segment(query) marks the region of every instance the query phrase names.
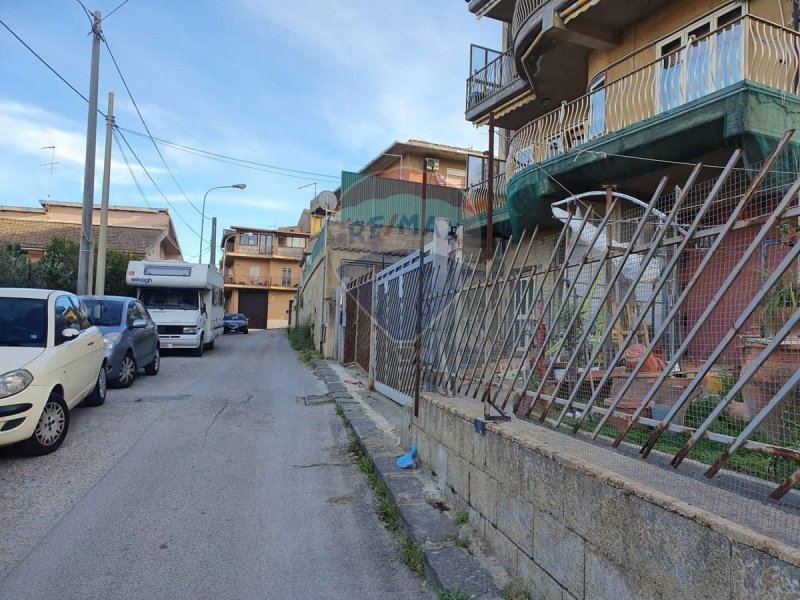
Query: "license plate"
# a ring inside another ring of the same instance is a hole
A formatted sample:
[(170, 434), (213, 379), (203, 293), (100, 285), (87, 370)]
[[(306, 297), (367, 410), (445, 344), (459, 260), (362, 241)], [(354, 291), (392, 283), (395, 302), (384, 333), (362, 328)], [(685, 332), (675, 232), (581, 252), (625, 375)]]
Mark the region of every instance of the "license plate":
[(169, 344), (166, 344), (167, 349), (171, 349), (173, 348), (173, 344), (171, 343), (167, 343)]

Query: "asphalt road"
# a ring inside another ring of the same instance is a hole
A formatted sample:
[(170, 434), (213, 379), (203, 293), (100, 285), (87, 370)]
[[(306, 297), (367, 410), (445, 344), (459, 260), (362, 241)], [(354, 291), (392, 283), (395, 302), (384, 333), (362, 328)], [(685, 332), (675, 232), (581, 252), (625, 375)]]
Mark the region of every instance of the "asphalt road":
[(217, 348), (200, 359), (183, 355), (164, 356), (158, 377), (140, 376), (128, 390), (110, 390), (104, 407), (74, 409), (67, 441), (55, 454), (34, 459), (22, 456), (14, 448), (0, 448), (0, 600), (69, 599), (289, 599), (434, 598), (432, 592), (400, 562), (396, 538), (383, 528), (374, 511), (374, 497), (347, 453), (347, 437), (332, 404), (306, 406), (299, 397), (323, 393), (322, 386), (290, 349), (283, 330), (219, 338)]

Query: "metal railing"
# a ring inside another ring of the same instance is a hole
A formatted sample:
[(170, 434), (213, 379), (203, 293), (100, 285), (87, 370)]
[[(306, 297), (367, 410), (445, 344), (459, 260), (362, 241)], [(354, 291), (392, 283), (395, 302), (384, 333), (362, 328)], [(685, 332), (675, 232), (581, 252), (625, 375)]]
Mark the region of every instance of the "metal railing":
[(249, 275), (239, 276), (235, 274), (226, 274), (224, 280), (226, 284), (255, 286), (268, 287), (285, 287), (290, 288), (297, 287), (300, 281), (295, 278), (253, 276)]
[[(462, 214), (464, 218), (470, 218), (486, 213), (488, 208), (488, 180), (485, 180), (467, 189), (465, 193)], [(495, 210), (502, 207), (506, 206), (506, 197), (507, 181), (505, 173), (500, 173), (494, 177), (494, 196), (493, 205)]]
[(518, 32), (527, 19), (535, 13), (540, 7), (548, 2), (548, 0), (517, 0), (514, 11), (511, 28), (512, 38), (515, 38)]
[(470, 110), (487, 99), (499, 93), (520, 79), (513, 56), (513, 50), (509, 49), (501, 54), (482, 68), (476, 71), (467, 79), (466, 88), (466, 111)]
[[(429, 390), (484, 402), (487, 410), (505, 411), (550, 426), (639, 448), (643, 459), (654, 453), (677, 468), (684, 463), (721, 486), (751, 498), (776, 501), (795, 510), (800, 502), (800, 404), (800, 201), (800, 156), (789, 143), (790, 130), (763, 164), (742, 168), (742, 151), (735, 151), (719, 177), (699, 184), (700, 164), (674, 193), (665, 194), (666, 176), (643, 207), (631, 204), (620, 194), (597, 215), (585, 201), (552, 210), (564, 226), (558, 231), (532, 231), (497, 255), (485, 275), (468, 262), (451, 263), (425, 291), (423, 379)], [(391, 309), (379, 324), (387, 336), (404, 322), (402, 312)], [(800, 519), (786, 535), (800, 542)], [(387, 352), (397, 343), (388, 343), (376, 350)], [(391, 354), (379, 354), (375, 361), (387, 360)]]
[(273, 246), (273, 255), (279, 256), (294, 257), (298, 258), (302, 257), (305, 251), (305, 247), (295, 247), (283, 246), (277, 245), (279, 246)]
[[(789, 93), (798, 93), (798, 70), (800, 66), (800, 35), (796, 32), (748, 14), (704, 36), (691, 40), (688, 44), (641, 67), (611, 80), (604, 86), (561, 106), (524, 126), (512, 138), (507, 167), (508, 178), (532, 162), (539, 163), (558, 156), (587, 142), (670, 110), (744, 80), (752, 81)], [(639, 51), (606, 70), (607, 80), (625, 66), (634, 63)]]

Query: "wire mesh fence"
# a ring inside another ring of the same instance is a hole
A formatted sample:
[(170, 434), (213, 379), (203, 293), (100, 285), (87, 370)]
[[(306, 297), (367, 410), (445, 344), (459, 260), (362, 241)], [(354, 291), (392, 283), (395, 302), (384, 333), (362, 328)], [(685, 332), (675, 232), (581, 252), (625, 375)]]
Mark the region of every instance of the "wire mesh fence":
[(553, 427), (611, 441), (619, 450), (635, 444), (641, 456), (667, 456), (672, 466), (701, 465), (707, 478), (718, 476), (728, 489), (763, 500), (768, 496), (788, 507), (800, 505), (792, 490), (800, 478), (800, 346), (798, 210), (798, 156), (784, 140), (764, 163), (743, 168), (737, 151), (718, 176), (698, 184), (699, 165), (681, 186), (666, 193), (664, 180), (647, 203), (633, 207), (620, 193), (554, 204), (553, 214), (564, 226), (559, 230), (527, 232), (497, 256), (488, 269), (470, 262), (448, 264), (447, 287), (432, 290), (431, 301), (438, 300), (437, 316), (426, 323), (423, 380), (428, 389), (481, 401), (496, 411), (508, 411)]

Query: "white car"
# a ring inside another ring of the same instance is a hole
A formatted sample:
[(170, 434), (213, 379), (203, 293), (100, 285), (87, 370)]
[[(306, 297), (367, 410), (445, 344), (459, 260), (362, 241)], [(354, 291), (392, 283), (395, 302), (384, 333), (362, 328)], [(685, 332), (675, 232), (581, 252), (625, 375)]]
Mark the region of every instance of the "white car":
[(0, 446), (22, 442), (26, 451), (34, 455), (47, 454), (57, 449), (65, 438), (69, 425), (69, 411), (82, 401), (89, 406), (100, 406), (106, 399), (106, 357), (102, 332), (92, 324), (80, 299), (75, 295), (64, 291), (0, 288)]

